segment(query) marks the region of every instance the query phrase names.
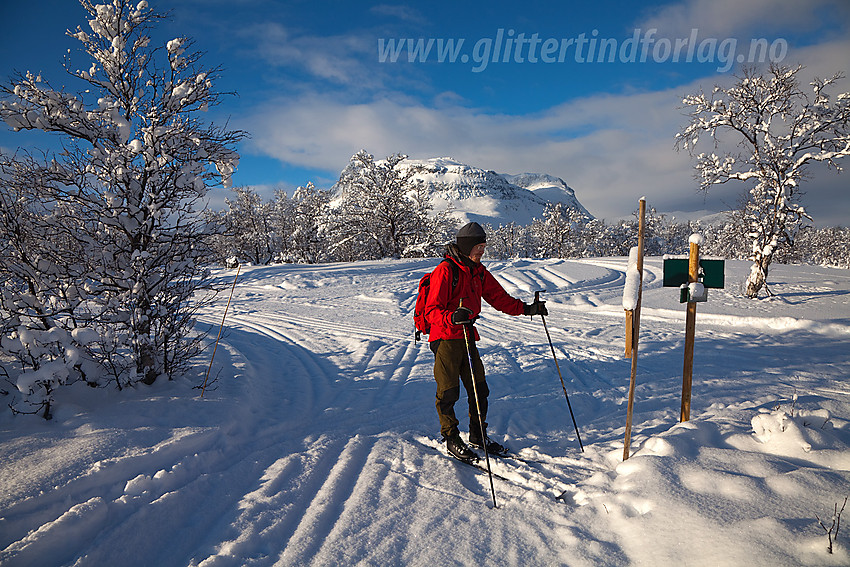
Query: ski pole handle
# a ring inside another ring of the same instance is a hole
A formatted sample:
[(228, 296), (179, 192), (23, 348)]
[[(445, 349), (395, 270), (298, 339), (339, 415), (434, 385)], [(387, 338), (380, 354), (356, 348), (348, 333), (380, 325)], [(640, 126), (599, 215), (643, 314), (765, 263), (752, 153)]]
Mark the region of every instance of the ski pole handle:
[[(539, 302), (539, 298), (541, 291), (541, 290), (539, 290), (535, 291), (534, 300), (534, 302), (535, 304)], [(532, 321), (533, 320), (533, 316), (531, 316)], [(541, 314), (541, 318), (543, 317)], [(544, 290), (542, 290), (542, 291), (546, 291)]]

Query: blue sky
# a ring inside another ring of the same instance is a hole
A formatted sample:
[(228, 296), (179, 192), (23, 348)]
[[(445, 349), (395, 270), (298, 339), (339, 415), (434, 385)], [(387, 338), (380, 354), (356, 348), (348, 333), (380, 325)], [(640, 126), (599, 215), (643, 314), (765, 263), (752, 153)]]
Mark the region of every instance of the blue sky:
[[(673, 149), (674, 135), (686, 121), (679, 108), (683, 95), (732, 82), (753, 41), (760, 40), (787, 64), (804, 63), (810, 76), (850, 73), (850, 4), (844, 0), (698, 0), (642, 2), (426, 2), (390, 3), (254, 0), (148, 0), (156, 10), (171, 10), (171, 18), (158, 29), (164, 39), (188, 35), (206, 55), (206, 65), (224, 67), (219, 89), (238, 92), (211, 112), (208, 119), (252, 133), (239, 149), (243, 157), (234, 181), (270, 195), (274, 188), (291, 189), (310, 181), (329, 188), (352, 154), (363, 148), (380, 158), (399, 151), (415, 158), (450, 156), (469, 164), (503, 173), (544, 172), (564, 178), (590, 212), (606, 220), (629, 216), (642, 195), (657, 209), (681, 218), (733, 207), (745, 187), (726, 185), (703, 196), (692, 177), (692, 158)], [(36, 11), (27, 3), (6, 4), (0, 28), (0, 76), (6, 81), (14, 70), (42, 72), (55, 86), (65, 79), (60, 60), (68, 48), (80, 67), (88, 66), (75, 41), (64, 36), (64, 30), (86, 25), (84, 10), (72, 0), (41, 0)], [(818, 225), (846, 224), (850, 207), (850, 174), (816, 170), (803, 200)], [(14, 133), (0, 126), (0, 146), (7, 149), (44, 145), (38, 135)], [(428, 56), (410, 61), (407, 40), (433, 43)], [(458, 49), (454, 63), (437, 52), (451, 40)], [(391, 62), (389, 42), (404, 41), (397, 62)], [(218, 189), (212, 200), (220, 202), (226, 192)]]

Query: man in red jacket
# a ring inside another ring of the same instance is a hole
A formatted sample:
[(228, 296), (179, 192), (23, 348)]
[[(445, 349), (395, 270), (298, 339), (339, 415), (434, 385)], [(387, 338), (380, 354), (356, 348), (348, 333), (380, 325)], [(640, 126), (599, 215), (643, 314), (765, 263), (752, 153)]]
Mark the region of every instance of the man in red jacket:
[[(488, 454), (504, 454), (506, 449), (486, 435), (486, 421), (480, 425), (474, 393), (477, 389), (482, 420), (486, 420), (489, 390), (485, 378), (485, 372), (475, 343), (479, 338), (474, 322), (481, 310), (482, 298), (494, 308), (510, 315), (548, 315), (544, 301), (527, 304), (509, 295), (493, 276), (481, 263), (486, 244), (486, 233), (478, 223), (472, 222), (462, 227), (457, 234), (456, 243), (448, 244), (445, 256), (448, 260), (440, 263), (432, 273), (429, 292), (424, 313), (431, 326), (429, 337), (430, 347), (435, 355), (434, 375), (437, 383), (436, 404), (442, 435), (446, 442), (449, 453), (462, 460), (473, 459), (475, 455), (460, 437), (454, 407), (460, 396), (460, 381), (467, 392), (469, 411), (469, 444), (479, 448), (486, 446)], [(469, 352), (464, 342), (464, 326), (469, 337)], [(474, 370), (475, 389), (470, 374), (470, 357)], [(482, 424), (485, 430), (485, 439), (481, 438)]]

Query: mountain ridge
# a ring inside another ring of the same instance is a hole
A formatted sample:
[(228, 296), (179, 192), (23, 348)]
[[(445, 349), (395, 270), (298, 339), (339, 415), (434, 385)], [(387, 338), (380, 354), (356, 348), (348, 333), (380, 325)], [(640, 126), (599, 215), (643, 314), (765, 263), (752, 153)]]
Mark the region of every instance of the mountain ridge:
[(576, 208), (589, 218), (594, 218), (575, 196), (575, 191), (560, 178), (544, 173), (503, 174), (469, 165), (450, 157), (438, 157), (423, 159), (405, 159), (401, 166), (418, 167), (423, 171), (414, 175), (413, 180), (422, 181), (431, 192), (435, 211), (446, 210), (449, 206), (453, 207), (453, 215), (465, 222), (473, 221), (496, 226), (513, 222), (523, 225), (530, 224), (534, 218), (541, 218), (547, 205), (559, 203)]

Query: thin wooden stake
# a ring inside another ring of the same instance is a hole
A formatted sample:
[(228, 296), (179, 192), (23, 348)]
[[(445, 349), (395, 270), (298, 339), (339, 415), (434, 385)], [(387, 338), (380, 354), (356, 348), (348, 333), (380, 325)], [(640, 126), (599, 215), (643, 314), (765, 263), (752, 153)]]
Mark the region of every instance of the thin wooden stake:
[(646, 200), (641, 198), (640, 202), (637, 269), (639, 273), (638, 299), (632, 316), (631, 327), (631, 364), (630, 383), (627, 410), (627, 417), (624, 446), (623, 461), (627, 460), (630, 455), (630, 447), (636, 377), (641, 302), (642, 296), (644, 239), (645, 229), (645, 218)]
[[(689, 421), (692, 389), (693, 363), (695, 337), (696, 303), (690, 300), (687, 304), (686, 325), (685, 352), (683, 370), (683, 384), (681, 406), (680, 422)], [(699, 245), (695, 242), (691, 242), (689, 254), (689, 283), (697, 282), (699, 267)]]
[(233, 281), (229, 298), (223, 315), (222, 320), (208, 369), (202, 389), (201, 397), (203, 398), (212, 366), (217, 347), (221, 336), (226, 316), (231, 302), (235, 287), (241, 268), (241, 264), (238, 264), (236, 276)]

